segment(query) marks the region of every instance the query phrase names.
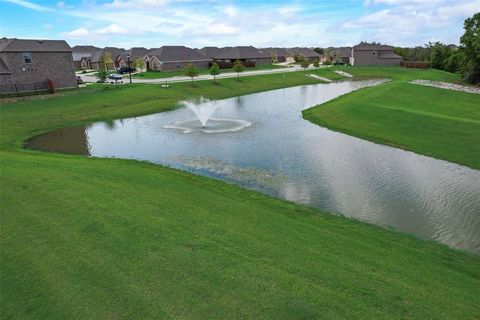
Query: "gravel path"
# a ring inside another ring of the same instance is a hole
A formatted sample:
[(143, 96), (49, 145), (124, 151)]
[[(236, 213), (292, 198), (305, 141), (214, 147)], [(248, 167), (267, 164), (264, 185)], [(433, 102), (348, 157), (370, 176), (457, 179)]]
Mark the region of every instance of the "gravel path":
[(415, 79), (417, 80), (410, 81), (410, 83), (425, 86), (433, 87), (450, 90), (465, 92), (471, 93), (480, 94), (480, 87), (476, 87), (460, 85), (444, 82), (420, 79)]

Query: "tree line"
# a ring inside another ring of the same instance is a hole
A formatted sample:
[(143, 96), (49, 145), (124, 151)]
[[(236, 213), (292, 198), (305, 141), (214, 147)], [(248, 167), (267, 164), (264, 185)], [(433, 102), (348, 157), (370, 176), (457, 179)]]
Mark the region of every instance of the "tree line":
[(474, 84), (480, 84), (480, 11), (464, 21), (464, 33), (460, 39), (460, 46), (453, 45), (449, 45), (439, 42), (430, 42), (424, 46), (420, 46), (411, 48), (407, 47), (395, 47), (395, 53), (401, 56), (407, 61), (424, 61), (430, 63), (430, 67), (455, 73), (460, 73), (465, 81)]

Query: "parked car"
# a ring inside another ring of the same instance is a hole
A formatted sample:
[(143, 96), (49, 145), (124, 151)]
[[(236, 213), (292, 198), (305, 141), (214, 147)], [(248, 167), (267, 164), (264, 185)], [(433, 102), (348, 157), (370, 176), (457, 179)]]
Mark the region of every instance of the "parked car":
[(119, 74), (110, 74), (108, 77), (109, 80), (114, 80), (116, 81), (121, 80), (124, 78)]
[(76, 76), (76, 80), (77, 84), (83, 84), (84, 82), (80, 76)]
[(121, 67), (123, 68), (119, 68), (117, 72), (120, 74), (132, 73), (136, 70), (130, 67)]

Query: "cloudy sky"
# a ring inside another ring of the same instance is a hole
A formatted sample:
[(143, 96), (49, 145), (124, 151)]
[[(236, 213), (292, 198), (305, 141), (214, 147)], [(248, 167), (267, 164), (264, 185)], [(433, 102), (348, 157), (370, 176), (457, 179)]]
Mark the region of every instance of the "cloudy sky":
[(134, 46), (155, 47), (178, 44), (194, 47), (239, 45), (272, 46), (332, 46), (353, 45), (363, 40), (403, 46), (424, 44), (429, 41), (438, 41), (457, 44), (462, 31), (464, 19), (480, 11), (480, 0), (352, 0), (314, 1), (279, 0), (269, 1), (163, 0), (0, 0), (0, 36), (23, 38), (66, 39), (70, 45), (91, 44), (102, 46), (116, 46), (128, 48)]

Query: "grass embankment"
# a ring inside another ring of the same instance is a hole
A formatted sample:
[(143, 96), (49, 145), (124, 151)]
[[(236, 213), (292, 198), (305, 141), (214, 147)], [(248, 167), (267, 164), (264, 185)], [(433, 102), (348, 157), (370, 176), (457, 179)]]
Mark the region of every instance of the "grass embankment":
[[(174, 71), (165, 71), (161, 72), (149, 71), (140, 73), (132, 74), (132, 78), (147, 79), (157, 79), (175, 77), (181, 76), (185, 76), (185, 71), (182, 69)], [(246, 68), (243, 70), (246, 72), (252, 71), (267, 70), (286, 68), (286, 66), (280, 65), (263, 65), (259, 66)], [(199, 75), (209, 74), (209, 69), (197, 69)], [(229, 73), (234, 72), (233, 69), (220, 69), (220, 73)]]
[(304, 111), (304, 118), (325, 127), (376, 142), (393, 146), (472, 167), (480, 170), (480, 95), (421, 86), (408, 83), (411, 79), (426, 78), (454, 82), (459, 81), (456, 75), (434, 70), (410, 70), (394, 68), (350, 68), (345, 70), (357, 76), (367, 77), (387, 77), (393, 79), (391, 83), (358, 91)]
[[(35, 134), (59, 127), (168, 110), (180, 99), (200, 95), (210, 98), (220, 98), (294, 85), (317, 82), (301, 73), (243, 78), (239, 83), (234, 79), (219, 80), (220, 86), (206, 80), (193, 89), (186, 83), (175, 84), (169, 89), (146, 85), (112, 87), (98, 92), (4, 105), (0, 108), (1, 174), (1, 313), (4, 318), (29, 319), (91, 318), (96, 319), (141, 319), (164, 318), (205, 319), (264, 318), (275, 319), (352, 318), (418, 318), (445, 319), (478, 317), (480, 300), (480, 259), (435, 243), (417, 240), (413, 237), (269, 197), (217, 181), (142, 162), (114, 159), (97, 159), (29, 151), (20, 148), (23, 141)], [(323, 76), (332, 76), (330, 71), (321, 71)]]

